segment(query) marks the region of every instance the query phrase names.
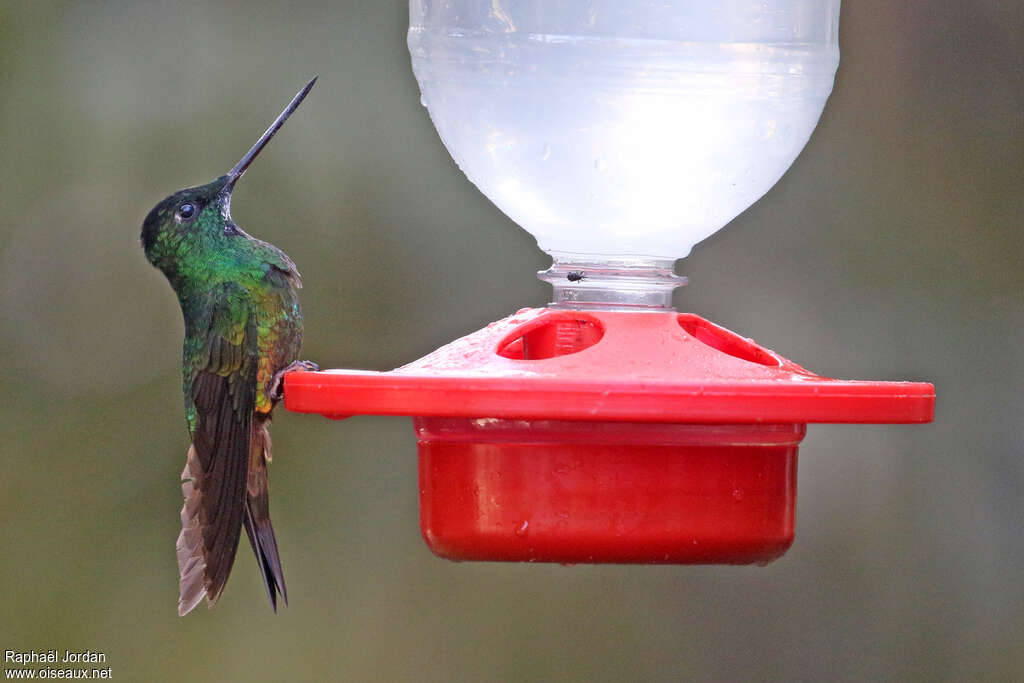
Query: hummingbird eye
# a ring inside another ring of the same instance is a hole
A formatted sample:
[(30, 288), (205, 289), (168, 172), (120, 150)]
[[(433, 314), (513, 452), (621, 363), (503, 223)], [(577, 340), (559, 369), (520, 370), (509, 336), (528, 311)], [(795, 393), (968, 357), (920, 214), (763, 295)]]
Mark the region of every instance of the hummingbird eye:
[(184, 220), (191, 219), (196, 213), (196, 209), (195, 205), (189, 202), (185, 202), (179, 206), (177, 211), (178, 217)]

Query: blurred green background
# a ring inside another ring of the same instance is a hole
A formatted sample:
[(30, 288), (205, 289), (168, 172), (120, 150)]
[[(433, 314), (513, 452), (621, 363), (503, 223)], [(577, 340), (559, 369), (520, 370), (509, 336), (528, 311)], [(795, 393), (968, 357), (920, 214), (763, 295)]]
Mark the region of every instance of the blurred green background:
[(116, 681), (425, 680), (1024, 680), (1024, 350), (1022, 214), (1022, 14), (1018, 2), (845, 2), (841, 25), (842, 60), (833, 96), (807, 149), (774, 190), (676, 267), (692, 281), (678, 293), (676, 304), (749, 336), (820, 373), (844, 378), (933, 380), (939, 396), (932, 426), (812, 426), (802, 451), (796, 542), (788, 554), (768, 567), (655, 567), (457, 564), (433, 558), (418, 536), (415, 443), (408, 419), (363, 417), (339, 423), (280, 410), (274, 427), (273, 509), (292, 605), (273, 616), (248, 547), (241, 547), (232, 580), (216, 609), (176, 617), (179, 478), (187, 443), (180, 401), (181, 316), (171, 290), (138, 248), (139, 225), (150, 207), (172, 189), (209, 180), (231, 167), (307, 77), (322, 77), (306, 104), (239, 185), (232, 208), (239, 225), (289, 252), (304, 273), (307, 356), (328, 367), (390, 369), (521, 307), (545, 304), (550, 291), (533, 276), (549, 262), (533, 241), (492, 206), (455, 168), (420, 105), (405, 46), (407, 4), (391, 1), (307, 3), (8, 2), (0, 5), (0, 394), (0, 590), (0, 649), (93, 649), (106, 653)]

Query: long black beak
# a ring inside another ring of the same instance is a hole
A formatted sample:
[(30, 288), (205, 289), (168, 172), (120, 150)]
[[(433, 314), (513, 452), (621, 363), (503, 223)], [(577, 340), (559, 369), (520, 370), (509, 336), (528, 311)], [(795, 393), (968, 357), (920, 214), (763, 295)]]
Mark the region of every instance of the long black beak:
[(313, 77), (291, 101), (285, 109), (244, 156), (227, 174), (228, 180), (222, 192), (230, 193), (237, 181), (260, 152), (302, 102), (316, 82), (318, 77)]

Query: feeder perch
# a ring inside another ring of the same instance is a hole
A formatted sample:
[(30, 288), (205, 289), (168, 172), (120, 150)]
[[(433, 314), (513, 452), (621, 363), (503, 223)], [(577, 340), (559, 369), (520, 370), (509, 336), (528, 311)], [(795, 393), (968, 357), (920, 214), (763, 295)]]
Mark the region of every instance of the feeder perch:
[(539, 276), (553, 285), (555, 301), (547, 308), (522, 310), (391, 372), (336, 370), (288, 373), (285, 378), (286, 408), (338, 418), (359, 414), (412, 415), (419, 443), (421, 532), (434, 554), (454, 560), (655, 563), (766, 563), (782, 555), (793, 541), (798, 447), (808, 423), (912, 423), (932, 420), (935, 388), (928, 383), (849, 381), (821, 377), (752, 341), (693, 314), (674, 312), (670, 296), (686, 280), (673, 273), (673, 262), (767, 191), (803, 148), (823, 109), (837, 64), (838, 1), (780, 0), (764, 3), (651, 3), (605, 0), (558, 3), (412, 0), (409, 45), (423, 98), (444, 141), (462, 169), (502, 210), (534, 234), (555, 263)]

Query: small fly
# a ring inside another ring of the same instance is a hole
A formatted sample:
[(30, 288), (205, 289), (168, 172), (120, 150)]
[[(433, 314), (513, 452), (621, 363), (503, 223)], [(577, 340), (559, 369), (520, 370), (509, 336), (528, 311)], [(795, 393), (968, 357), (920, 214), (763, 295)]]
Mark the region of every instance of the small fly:
[(566, 276), (567, 280), (571, 282), (578, 282), (583, 280), (587, 278), (585, 271), (571, 271)]

